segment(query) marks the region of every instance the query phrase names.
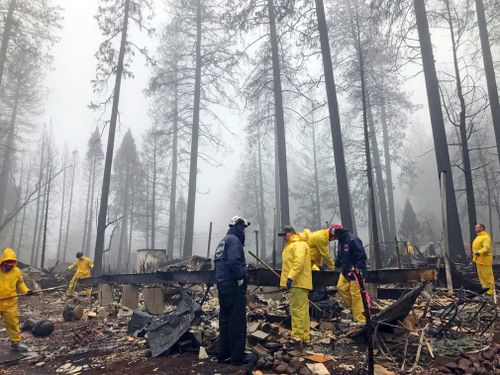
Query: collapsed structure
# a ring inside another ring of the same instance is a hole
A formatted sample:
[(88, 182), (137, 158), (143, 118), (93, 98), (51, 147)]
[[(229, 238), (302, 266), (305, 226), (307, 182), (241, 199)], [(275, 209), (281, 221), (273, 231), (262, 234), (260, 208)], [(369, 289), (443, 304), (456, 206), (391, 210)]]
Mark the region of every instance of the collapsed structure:
[[(461, 374), (487, 374), (500, 372), (500, 329), (497, 307), (493, 300), (483, 295), (465, 270), (454, 269), (456, 285), (462, 280), (467, 288), (457, 289), (451, 297), (444, 288), (440, 270), (434, 267), (425, 266), (411, 269), (385, 269), (369, 272), (366, 281), (373, 298), (371, 328), (350, 325), (349, 312), (340, 306), (335, 295), (337, 272), (313, 272), (314, 292), (309, 296), (317, 307), (311, 310), (311, 344), (304, 348), (291, 337), (287, 292), (278, 289), (276, 277), (267, 269), (249, 268), (248, 340), (246, 348), (257, 355), (254, 373), (323, 374), (354, 374), (363, 373), (369, 355), (374, 355), (376, 373)], [(218, 326), (218, 305), (209, 258), (194, 257), (170, 263), (153, 273), (107, 275), (80, 281), (80, 289), (90, 286), (97, 288), (97, 300), (93, 302), (79, 299), (66, 300), (59, 291), (21, 301), (23, 320), (49, 320), (55, 323), (54, 332), (48, 337), (41, 338), (29, 335), (26, 340), (35, 351), (25, 354), (0, 353), (0, 365), (6, 373), (17, 371), (72, 374), (89, 373), (119, 373), (137, 371), (160, 373), (189, 373), (193, 367), (201, 373), (217, 373), (238, 371), (212, 361), (217, 348)], [(59, 276), (31, 270), (41, 289), (64, 281)], [(374, 348), (372, 353), (367, 352), (367, 339), (372, 341)]]

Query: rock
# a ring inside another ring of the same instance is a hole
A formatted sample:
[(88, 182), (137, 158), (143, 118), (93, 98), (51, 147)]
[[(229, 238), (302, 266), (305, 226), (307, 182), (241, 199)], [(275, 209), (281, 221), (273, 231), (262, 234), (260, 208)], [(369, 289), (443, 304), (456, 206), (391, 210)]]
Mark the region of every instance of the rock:
[(297, 371), (298, 370), (292, 367), (293, 366), (288, 366), (286, 370), (286, 374), (295, 374)]
[(307, 367), (305, 367), (300, 370), (299, 375), (313, 375), (312, 371)]
[(250, 336), (256, 339), (261, 341), (265, 341), (268, 338), (269, 334), (263, 331), (259, 330), (256, 331), (251, 333)]
[(483, 351), (481, 354), (484, 359), (488, 360), (492, 361), (490, 360), (494, 359), (494, 351), (492, 350), (485, 350), (487, 351)]
[(450, 369), (444, 366), (441, 366), (437, 369), (441, 372), (439, 373), (446, 374), (450, 374), (453, 372)]
[(287, 370), (288, 366), (286, 363), (282, 362), (279, 365), (274, 368), (274, 371), (279, 374), (285, 374)]
[(296, 358), (291, 358), (289, 362), (290, 367), (292, 367), (293, 368), (295, 372), (300, 368), (301, 364), (300, 360)]
[(40, 368), (44, 366), (45, 364), (45, 362), (38, 362), (35, 364), (35, 368)]
[(458, 366), (459, 365), (455, 362), (447, 362), (449, 363), (445, 364), (445, 368), (446, 367), (453, 370), (454, 368), (455, 370)]
[(461, 358), (458, 362), (458, 368), (459, 368), (465, 371), (465, 370), (469, 369), (472, 363), (469, 359), (463, 358)]
[(207, 359), (208, 357), (208, 355), (205, 348), (202, 346), (200, 346), (199, 351), (199, 359)]
[(256, 368), (259, 369), (264, 369), (264, 368), (266, 364), (266, 359), (264, 357), (260, 357), (257, 361), (256, 364)]
[(84, 306), (78, 305), (73, 309), (73, 315), (75, 319), (76, 320), (80, 320), (82, 318), (84, 310), (83, 307)]

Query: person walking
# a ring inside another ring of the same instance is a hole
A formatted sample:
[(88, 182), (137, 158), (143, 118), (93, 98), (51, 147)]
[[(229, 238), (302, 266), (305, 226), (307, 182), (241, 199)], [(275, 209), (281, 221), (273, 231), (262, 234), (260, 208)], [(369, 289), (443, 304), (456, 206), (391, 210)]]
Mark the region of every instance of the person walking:
[(338, 240), (338, 247), (335, 266), (341, 269), (341, 273), (337, 285), (337, 289), (343, 301), (345, 307), (351, 310), (353, 318), (356, 322), (366, 324), (366, 319), (360, 289), (355, 277), (355, 273), (364, 278), (367, 276), (366, 255), (362, 242), (358, 237), (348, 230), (343, 228), (341, 224), (333, 224), (330, 228), (331, 234), (333, 238)]
[[(73, 295), (73, 291), (76, 285), (78, 280), (91, 277), (91, 271), (94, 266), (92, 260), (87, 257), (81, 252), (77, 252), (76, 257), (77, 258), (76, 262), (69, 266), (67, 270), (71, 270), (76, 267), (77, 269), (74, 275), (69, 284), (66, 295), (69, 297)], [(92, 292), (92, 288), (86, 288), (85, 291), (88, 297)]]

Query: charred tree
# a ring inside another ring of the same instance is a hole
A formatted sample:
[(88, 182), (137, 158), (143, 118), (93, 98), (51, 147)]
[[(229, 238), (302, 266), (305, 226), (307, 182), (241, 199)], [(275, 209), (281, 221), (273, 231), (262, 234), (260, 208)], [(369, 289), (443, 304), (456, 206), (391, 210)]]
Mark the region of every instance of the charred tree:
[(60, 260), (62, 241), (63, 229), (64, 213), (65, 199), (66, 189), (67, 167), (67, 148), (65, 154), (63, 161), (63, 175), (62, 190), (61, 199), (60, 218), (58, 240), (57, 250), (56, 261)]
[(464, 173), (465, 185), (465, 189), (467, 204), (469, 231), (469, 242), (471, 245), (476, 235), (475, 230), (475, 226), (477, 222), (476, 213), (476, 207), (470, 157), (469, 153), (467, 124), (466, 123), (467, 109), (462, 84), (462, 80), (457, 53), (458, 46), (455, 35), (452, 15), (449, 0), (446, 0), (447, 21), (449, 26), (452, 49), (453, 63), (455, 76), (456, 92), (460, 106), (459, 119), (458, 124), (452, 123), (458, 127), (460, 136), (460, 145), (463, 165), (461, 169)]
[(196, 34), (195, 57), (195, 76), (194, 91), (193, 118), (191, 140), (190, 163), (190, 167), (188, 189), (188, 194), (185, 235), (183, 253), (183, 257), (188, 257), (192, 255), (193, 249), (194, 221), (196, 195), (197, 185), (199, 129), (200, 117), (201, 83), (201, 68), (202, 62), (201, 49), (202, 27), (202, 21), (201, 16), (202, 8), (201, 0), (196, 0)]
[(102, 187), (98, 220), (95, 249), (94, 261), (95, 267), (93, 272), (97, 275), (101, 275), (105, 237), (106, 221), (108, 209), (108, 204), (111, 176), (116, 127), (118, 116), (118, 109), (120, 94), (121, 84), (124, 68), (124, 60), (126, 49), (126, 45), (129, 17), (130, 0), (125, 0), (124, 9), (123, 26), (121, 32), (120, 51), (119, 49), (118, 63), (116, 67), (112, 108), (111, 117), (109, 125), (109, 130)]
[(356, 231), (352, 208), (352, 205), (347, 174), (339, 112), (336, 88), (334, 79), (331, 55), (328, 32), (325, 15), (323, 0), (315, 0), (316, 6), (316, 13), (321, 45), (321, 51), (323, 62), (325, 82), (328, 101), (329, 116), (335, 162), (337, 186), (339, 197), (340, 214), (343, 225), (351, 230)]
[(423, 64), (433, 135), (437, 163), (438, 175), (445, 170), (447, 179), (446, 186), (446, 204), (448, 216), (448, 241), (450, 248), (450, 254), (453, 261), (458, 261), (465, 258), (465, 254), (459, 220), (456, 199), (449, 154), (447, 138), (445, 130), (439, 90), (439, 86), (433, 54), (433, 52), (424, 0), (413, 0), (414, 7), (416, 18)]
[(497, 152), (497, 156), (500, 164), (500, 107), (497, 84), (491, 52), (486, 20), (483, 0), (475, 0), (479, 32), (480, 36), (482, 54), (487, 86), (493, 125), (496, 140)]
[(72, 211), (73, 197), (74, 187), (75, 175), (77, 159), (78, 155), (76, 150), (72, 152), (73, 156), (72, 171), (71, 177), (71, 181), (70, 194), (69, 200), (68, 215), (66, 225), (65, 237), (63, 251), (63, 256), (62, 261), (65, 262), (66, 258), (68, 242), (70, 227), (71, 215)]
[(274, 98), (275, 120), (275, 127), (277, 151), (277, 156), (279, 183), (280, 217), (280, 221), (283, 225), (290, 224), (289, 201), (287, 164), (286, 149), (285, 126), (284, 120), (280, 62), (276, 24), (275, 10), (273, 0), (267, 0), (267, 8), (269, 24), (272, 61)]

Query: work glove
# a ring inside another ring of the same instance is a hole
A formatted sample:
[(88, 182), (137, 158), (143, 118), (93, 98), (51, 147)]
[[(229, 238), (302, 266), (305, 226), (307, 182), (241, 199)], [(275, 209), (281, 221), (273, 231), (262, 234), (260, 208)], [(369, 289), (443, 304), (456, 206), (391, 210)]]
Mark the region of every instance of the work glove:
[(475, 255), (479, 257), (481, 254), (480, 252), (476, 252)]
[(31, 290), (28, 290), (26, 293), (27, 296), (33, 296), (34, 294), (35, 293)]
[(291, 289), (292, 288), (293, 280), (289, 278), (287, 278), (286, 283), (286, 287), (287, 289)]
[(244, 284), (244, 279), (239, 279), (241, 280), (237, 280), (237, 284), (239, 288), (240, 287)]

